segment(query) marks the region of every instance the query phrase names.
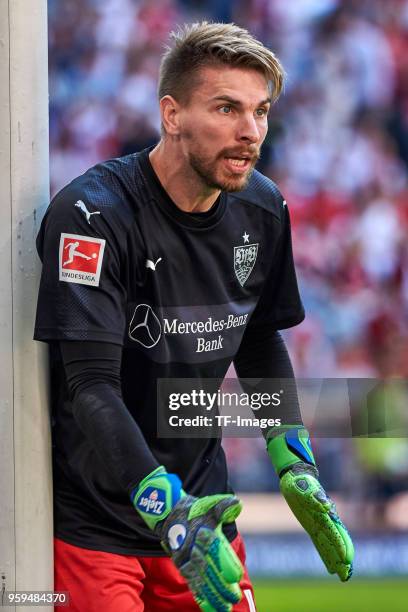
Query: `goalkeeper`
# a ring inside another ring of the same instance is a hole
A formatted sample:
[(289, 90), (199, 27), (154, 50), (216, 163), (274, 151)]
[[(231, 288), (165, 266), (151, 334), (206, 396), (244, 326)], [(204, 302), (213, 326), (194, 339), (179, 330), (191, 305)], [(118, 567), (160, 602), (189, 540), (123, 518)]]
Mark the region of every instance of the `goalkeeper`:
[[(224, 453), (219, 438), (160, 438), (157, 433), (167, 416), (157, 402), (157, 382), (161, 379), (223, 379), (233, 360), (241, 377), (294, 378), (289, 359), (278, 330), (298, 324), (305, 318), (294, 271), (288, 207), (274, 182), (253, 169), (268, 130), (268, 110), (283, 88), (283, 70), (275, 55), (243, 29), (231, 24), (199, 24), (179, 30), (164, 56), (158, 80), (162, 135), (157, 145), (131, 155), (98, 164), (74, 180), (54, 198), (42, 222), (37, 244), (43, 264), (34, 337), (50, 344), (53, 460), (55, 590), (71, 593), (67, 610), (117, 612), (167, 611), (252, 612), (255, 608), (253, 589), (246, 570), (244, 545), (234, 523), (242, 507), (229, 486)], [(303, 430), (294, 385), (288, 387), (282, 433), (268, 436), (267, 448), (287, 502), (312, 539), (329, 570), (345, 581), (351, 573), (352, 544), (333, 507), (318, 483), (316, 466)]]

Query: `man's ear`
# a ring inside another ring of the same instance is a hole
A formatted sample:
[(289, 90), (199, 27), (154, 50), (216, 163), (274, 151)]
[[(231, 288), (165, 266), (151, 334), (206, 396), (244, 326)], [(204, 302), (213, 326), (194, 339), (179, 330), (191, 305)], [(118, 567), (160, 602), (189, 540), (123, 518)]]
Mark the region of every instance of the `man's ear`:
[(179, 121), (180, 117), (180, 104), (170, 95), (165, 95), (160, 101), (160, 108), (162, 123), (165, 130), (168, 135), (174, 136), (178, 136), (180, 131)]

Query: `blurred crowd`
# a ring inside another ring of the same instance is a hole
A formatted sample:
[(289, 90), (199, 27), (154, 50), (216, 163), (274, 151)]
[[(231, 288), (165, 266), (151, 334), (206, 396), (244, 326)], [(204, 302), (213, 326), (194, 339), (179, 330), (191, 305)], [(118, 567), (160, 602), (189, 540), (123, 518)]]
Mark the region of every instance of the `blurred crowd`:
[(269, 135), (264, 147), (259, 169), (274, 179), (286, 197), (292, 216), (295, 257), (308, 319), (287, 335), (298, 376), (380, 377), (408, 376), (408, 240), (408, 177), (408, 0), (241, 0), (231, 1), (191, 0), (49, 0), (49, 42), (51, 169), (52, 193), (99, 160), (134, 152), (158, 140), (159, 122), (156, 87), (160, 56), (169, 31), (177, 24), (199, 19), (232, 20), (246, 27), (279, 54), (287, 72), (286, 92), (271, 112)]
[[(285, 333), (298, 377), (408, 377), (408, 134), (408, 0), (204, 0), (49, 0), (49, 44), (51, 189), (53, 194), (73, 178), (98, 161), (137, 151), (159, 140), (159, 119), (156, 86), (160, 57), (169, 32), (178, 24), (197, 20), (232, 21), (249, 29), (280, 56), (287, 73), (286, 91), (270, 113), (270, 128), (258, 168), (277, 182), (287, 200), (292, 220), (295, 257), (307, 318), (301, 325)], [(269, 465), (243, 448), (253, 441), (240, 440), (228, 447), (233, 467), (232, 477), (249, 484), (255, 473), (259, 476), (257, 486), (272, 487)], [(336, 462), (349, 442), (340, 441), (341, 449), (335, 449), (333, 439), (327, 447), (320, 443), (334, 477)], [(257, 461), (257, 471), (250, 463)]]
[(294, 230), (294, 248), (308, 317), (305, 322), (290, 334), (297, 374), (301, 376), (378, 377), (408, 376), (408, 193), (407, 186), (408, 146), (408, 4), (405, 0), (377, 1), (354, 1), (312, 0), (287, 3), (278, 0), (263, 3), (268, 9), (253, 26), (279, 53), (288, 72), (286, 93), (272, 118), (271, 150), (265, 169), (280, 185), (290, 206)]

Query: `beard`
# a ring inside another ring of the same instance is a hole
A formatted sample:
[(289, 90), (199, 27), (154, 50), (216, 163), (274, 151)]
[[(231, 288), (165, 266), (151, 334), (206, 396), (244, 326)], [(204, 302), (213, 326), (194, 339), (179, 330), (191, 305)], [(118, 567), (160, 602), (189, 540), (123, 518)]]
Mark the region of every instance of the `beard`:
[(220, 161), (226, 157), (234, 157), (234, 152), (223, 150), (214, 159), (197, 152), (189, 151), (189, 163), (191, 167), (200, 178), (203, 183), (207, 188), (220, 190), (230, 192), (235, 192), (240, 191), (246, 187), (253, 172), (256, 163), (260, 156), (258, 151), (254, 153), (251, 151), (251, 164), (247, 171), (242, 175), (235, 175), (230, 172), (230, 176), (222, 175), (222, 171), (219, 170)]

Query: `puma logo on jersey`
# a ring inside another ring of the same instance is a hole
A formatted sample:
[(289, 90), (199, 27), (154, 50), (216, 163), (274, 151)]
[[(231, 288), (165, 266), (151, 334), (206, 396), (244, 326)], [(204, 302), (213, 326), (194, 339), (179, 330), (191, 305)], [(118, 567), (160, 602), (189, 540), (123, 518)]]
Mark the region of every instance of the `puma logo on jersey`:
[(88, 224), (90, 224), (90, 217), (93, 215), (101, 215), (100, 211), (90, 212), (88, 210), (85, 204), (82, 200), (78, 200), (73, 206), (77, 207), (85, 214)]
[(146, 262), (146, 268), (150, 269), (154, 271), (155, 271), (158, 264), (162, 259), (161, 257), (159, 258), (158, 258), (156, 262), (151, 261), (153, 260), (147, 259)]

